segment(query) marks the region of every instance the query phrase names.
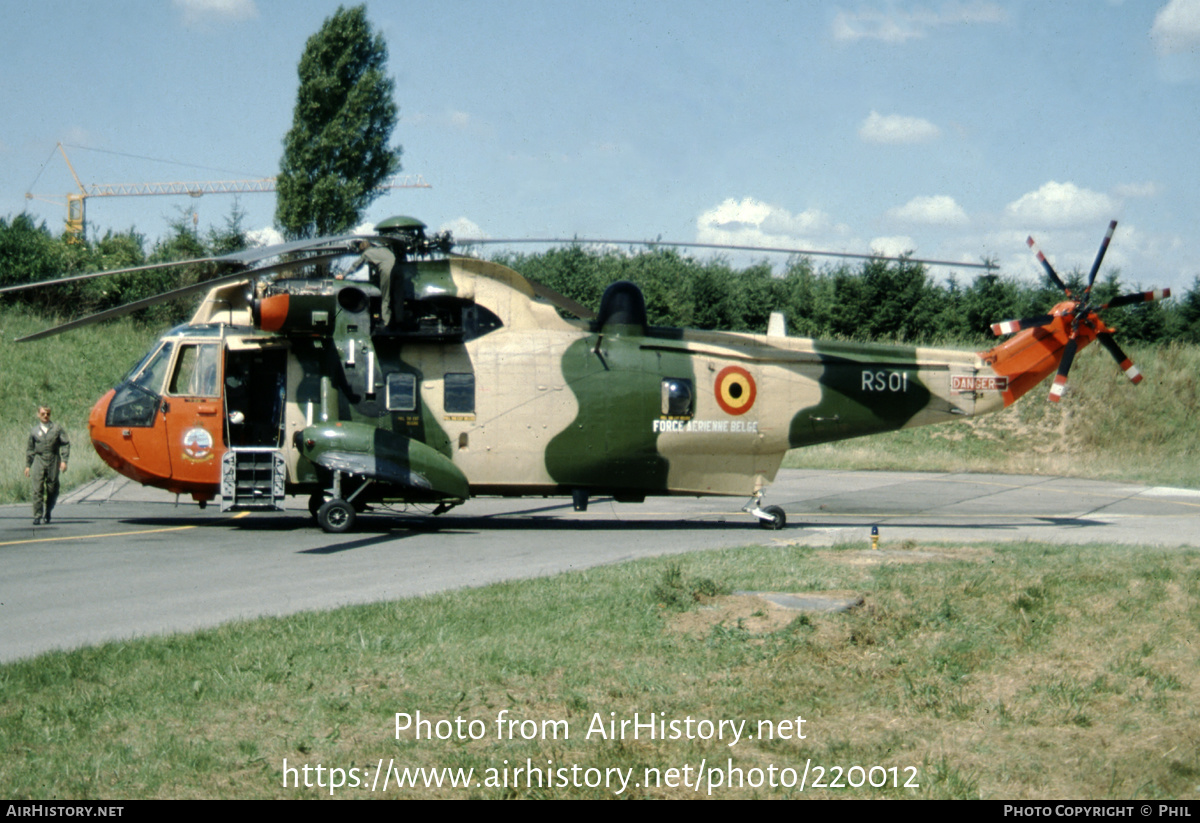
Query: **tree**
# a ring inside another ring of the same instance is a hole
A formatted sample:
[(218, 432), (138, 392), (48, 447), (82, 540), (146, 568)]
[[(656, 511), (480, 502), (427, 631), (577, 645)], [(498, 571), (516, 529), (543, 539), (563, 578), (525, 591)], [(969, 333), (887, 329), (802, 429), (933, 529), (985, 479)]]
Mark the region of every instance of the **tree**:
[(378, 196), (377, 186), (400, 169), (401, 148), (388, 146), (399, 112), (393, 98), (394, 82), (386, 73), (387, 47), (381, 35), (373, 33), (363, 5), (348, 9), (340, 7), (308, 41), (298, 67), (300, 83), (292, 128), (284, 139), (284, 153), (278, 178), (276, 220), (286, 236), (297, 239), (346, 231), (360, 221), (368, 205)]

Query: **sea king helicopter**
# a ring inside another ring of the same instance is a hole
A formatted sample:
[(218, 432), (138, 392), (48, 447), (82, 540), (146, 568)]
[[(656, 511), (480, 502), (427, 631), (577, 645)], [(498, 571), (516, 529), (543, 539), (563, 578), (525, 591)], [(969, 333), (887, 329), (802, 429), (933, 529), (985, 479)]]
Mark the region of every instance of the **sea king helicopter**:
[[(454, 254), (448, 233), (427, 236), (421, 221), (400, 216), (378, 224), (373, 233), (297, 241), (208, 259), (219, 271), (213, 279), (27, 336), (30, 341), (189, 294), (206, 292), (191, 321), (168, 332), (89, 413), (90, 439), (102, 459), (122, 476), (231, 511), (282, 509), (288, 495), (307, 495), (310, 512), (326, 532), (348, 532), (361, 512), (380, 504), (422, 504), (438, 515), (477, 496), (571, 496), (578, 511), (599, 495), (630, 504), (655, 495), (723, 495), (749, 498), (744, 510), (766, 528), (783, 528), (786, 513), (762, 500), (789, 449), (904, 428), (965, 419), (1005, 408), (1054, 373), (1050, 400), (1061, 398), (1076, 351), (1099, 340), (1135, 384), (1142, 378), (1097, 313), (1103, 309), (1169, 296), (1168, 290), (1131, 294), (1094, 306), (1090, 291), (1116, 225), (1111, 223), (1081, 294), (1073, 294), (1042, 253), (1033, 247), (1046, 273), (1066, 297), (1044, 316), (997, 323), (993, 331), (1014, 336), (985, 352), (812, 340), (787, 336), (782, 316), (775, 314), (765, 335), (651, 327), (641, 291), (629, 281), (610, 284), (595, 312), (494, 262)], [(367, 247), (386, 250), (394, 260), (388, 283), (331, 277), (333, 261), (363, 254)]]

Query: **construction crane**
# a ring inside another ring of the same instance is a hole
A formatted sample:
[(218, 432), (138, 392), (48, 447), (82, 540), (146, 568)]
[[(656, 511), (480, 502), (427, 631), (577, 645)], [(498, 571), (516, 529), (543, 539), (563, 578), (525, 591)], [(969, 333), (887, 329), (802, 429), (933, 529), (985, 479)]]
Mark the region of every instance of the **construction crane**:
[[(86, 221), (86, 199), (93, 197), (169, 195), (186, 195), (197, 197), (207, 194), (266, 193), (276, 191), (276, 177), (241, 180), (184, 182), (109, 184), (83, 184), (68, 157), (63, 145), (60, 141), (57, 146), (79, 190), (66, 194), (66, 233), (75, 237), (83, 237)], [(406, 188), (432, 188), (420, 174), (393, 178), (375, 188), (382, 190)], [(36, 199), (62, 205), (62, 200), (54, 200), (26, 192), (26, 200)]]

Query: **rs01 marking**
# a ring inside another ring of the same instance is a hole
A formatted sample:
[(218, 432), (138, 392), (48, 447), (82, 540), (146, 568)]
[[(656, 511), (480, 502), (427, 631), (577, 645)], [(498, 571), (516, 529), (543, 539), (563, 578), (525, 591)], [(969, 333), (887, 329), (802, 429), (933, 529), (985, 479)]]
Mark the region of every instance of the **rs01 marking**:
[(863, 370), (861, 386), (863, 391), (886, 392), (907, 392), (909, 384), (909, 373), (885, 370)]

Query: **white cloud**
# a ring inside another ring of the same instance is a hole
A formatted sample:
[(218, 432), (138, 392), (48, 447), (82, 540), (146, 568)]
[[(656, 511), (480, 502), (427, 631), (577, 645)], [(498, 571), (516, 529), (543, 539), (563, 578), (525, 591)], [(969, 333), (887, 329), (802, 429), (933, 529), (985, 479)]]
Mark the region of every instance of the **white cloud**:
[(247, 232), (246, 237), (251, 247), (257, 247), (275, 245), (284, 243), (285, 239), (279, 231), (272, 227), (266, 227), (261, 229), (253, 230)]
[(254, 0), (174, 0), (174, 5), (183, 12), (185, 26), (218, 22), (238, 22), (258, 17), (258, 11)]
[(867, 39), (893, 43), (900, 43), (928, 36), (932, 30), (952, 25), (989, 24), (1004, 22), (1007, 18), (1005, 10), (995, 3), (978, 1), (974, 2), (945, 2), (936, 10), (921, 8), (903, 11), (890, 6), (887, 10), (838, 11), (833, 22), (833, 35), (835, 40), (849, 42)]
[(967, 214), (955, 201), (952, 197), (945, 195), (915, 197), (903, 206), (890, 209), (887, 213), (888, 218), (898, 222), (928, 225), (951, 226), (962, 226), (970, 223)]
[(823, 212), (813, 209), (797, 214), (746, 196), (740, 200), (727, 199), (717, 206), (702, 213), (697, 220), (697, 238), (698, 242), (738, 245), (767, 246), (789, 246), (815, 243), (817, 237), (844, 234), (848, 230), (843, 226), (837, 225)]
[(440, 224), (437, 231), (450, 231), (452, 235), (455, 239), (460, 238), (485, 239), (488, 237), (477, 224), (465, 217), (458, 217), (456, 219)]
[(1118, 204), (1109, 195), (1080, 188), (1072, 183), (1061, 183), (1050, 181), (1034, 192), (1027, 193), (1006, 207), (1005, 213), (1009, 220), (1031, 226), (1077, 226), (1107, 221), (1116, 212)]
[(940, 129), (932, 123), (921, 118), (898, 115), (882, 115), (873, 110), (860, 127), (859, 135), (862, 140), (869, 143), (896, 144), (928, 142), (940, 136)]
[(904, 236), (891, 236), (871, 239), (870, 246), (872, 253), (883, 256), (892, 257), (899, 257), (914, 252), (916, 244), (912, 237)]
[(1192, 51), (1200, 47), (1200, 0), (1170, 0), (1156, 15), (1150, 34), (1156, 50), (1161, 54), (1171, 54)]

